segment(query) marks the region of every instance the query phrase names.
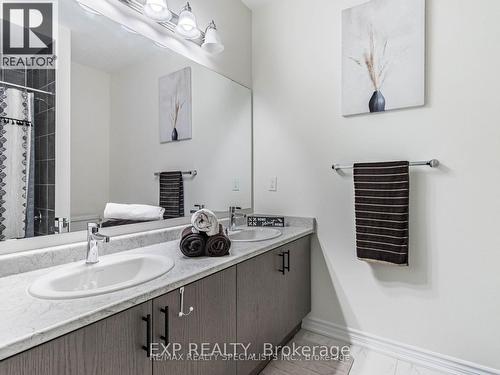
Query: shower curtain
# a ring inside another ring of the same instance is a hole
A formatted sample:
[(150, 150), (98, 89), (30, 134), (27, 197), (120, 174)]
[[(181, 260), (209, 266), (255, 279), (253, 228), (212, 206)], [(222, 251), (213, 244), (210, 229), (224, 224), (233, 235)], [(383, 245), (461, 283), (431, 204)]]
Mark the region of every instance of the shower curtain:
[(0, 240), (23, 238), (33, 235), (34, 188), (33, 173), (34, 166), (33, 139), (34, 132), (32, 124), (33, 114), (33, 94), (16, 89), (0, 87)]

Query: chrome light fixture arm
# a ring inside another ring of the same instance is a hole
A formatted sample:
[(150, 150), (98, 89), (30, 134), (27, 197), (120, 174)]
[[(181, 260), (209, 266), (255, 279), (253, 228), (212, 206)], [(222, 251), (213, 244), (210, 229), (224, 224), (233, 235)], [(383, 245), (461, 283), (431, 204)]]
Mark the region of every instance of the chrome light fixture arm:
[[(188, 1), (178, 14), (167, 8), (167, 0), (147, 0), (145, 6), (137, 0), (117, 0), (121, 3), (138, 13), (147, 17), (171, 32), (177, 34), (186, 40), (191, 42), (203, 48), (207, 52), (213, 54), (221, 53), (224, 49), (218, 30), (214, 21), (211, 22), (204, 31), (199, 28), (196, 22), (196, 18)], [(153, 13), (155, 8), (158, 14)], [(158, 41), (154, 44), (161, 45)]]

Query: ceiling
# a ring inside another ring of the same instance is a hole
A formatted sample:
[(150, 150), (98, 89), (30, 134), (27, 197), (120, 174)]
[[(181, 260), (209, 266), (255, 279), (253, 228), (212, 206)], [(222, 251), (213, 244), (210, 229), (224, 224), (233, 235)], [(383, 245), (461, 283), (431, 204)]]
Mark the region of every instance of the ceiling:
[(167, 56), (173, 52), (156, 46), (149, 40), (137, 34), (133, 34), (127, 31), (119, 25), (106, 17), (92, 14), (84, 10), (73, 0), (59, 1), (59, 16), (60, 24), (71, 30), (72, 51), (72, 60), (91, 67), (108, 72), (113, 72), (157, 54), (163, 54)]
[(252, 10), (256, 8), (258, 6), (273, 0), (241, 0), (248, 8)]

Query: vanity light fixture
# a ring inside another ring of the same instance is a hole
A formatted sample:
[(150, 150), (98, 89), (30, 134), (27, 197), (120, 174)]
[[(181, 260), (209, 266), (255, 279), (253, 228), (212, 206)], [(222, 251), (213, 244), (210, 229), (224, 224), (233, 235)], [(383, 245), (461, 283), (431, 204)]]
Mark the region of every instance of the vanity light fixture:
[(146, 16), (151, 19), (158, 22), (164, 22), (168, 21), (172, 18), (172, 14), (168, 7), (167, 0), (147, 0), (144, 6), (143, 11)]
[(206, 51), (212, 54), (218, 54), (224, 51), (224, 45), (222, 44), (220, 36), (217, 30), (215, 22), (212, 19), (212, 21), (207, 28), (205, 32), (205, 36), (204, 41), (202, 48)]
[[(167, 0), (117, 0), (136, 12), (146, 16), (170, 32), (175, 33), (190, 42), (194, 43), (208, 53), (213, 54), (217, 54), (224, 51), (224, 46), (214, 21), (211, 22), (205, 30), (205, 32), (198, 27), (197, 21), (189, 2), (182, 8), (179, 15), (168, 9)], [(160, 19), (159, 14), (168, 14), (168, 19)], [(169, 48), (161, 43), (155, 43), (158, 47), (165, 48)]]
[(187, 39), (198, 39), (201, 35), (201, 33), (197, 26), (196, 17), (193, 13), (189, 2), (188, 2), (181, 10), (176, 28), (176, 33)]

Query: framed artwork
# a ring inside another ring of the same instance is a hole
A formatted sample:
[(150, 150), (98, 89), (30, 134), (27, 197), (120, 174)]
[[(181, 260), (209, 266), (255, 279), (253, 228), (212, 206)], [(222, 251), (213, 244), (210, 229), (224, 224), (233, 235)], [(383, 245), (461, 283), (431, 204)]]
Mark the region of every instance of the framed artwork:
[(343, 11), (342, 19), (342, 112), (344, 116), (373, 112), (377, 112), (425, 105), (425, 0), (372, 0), (366, 3)]

